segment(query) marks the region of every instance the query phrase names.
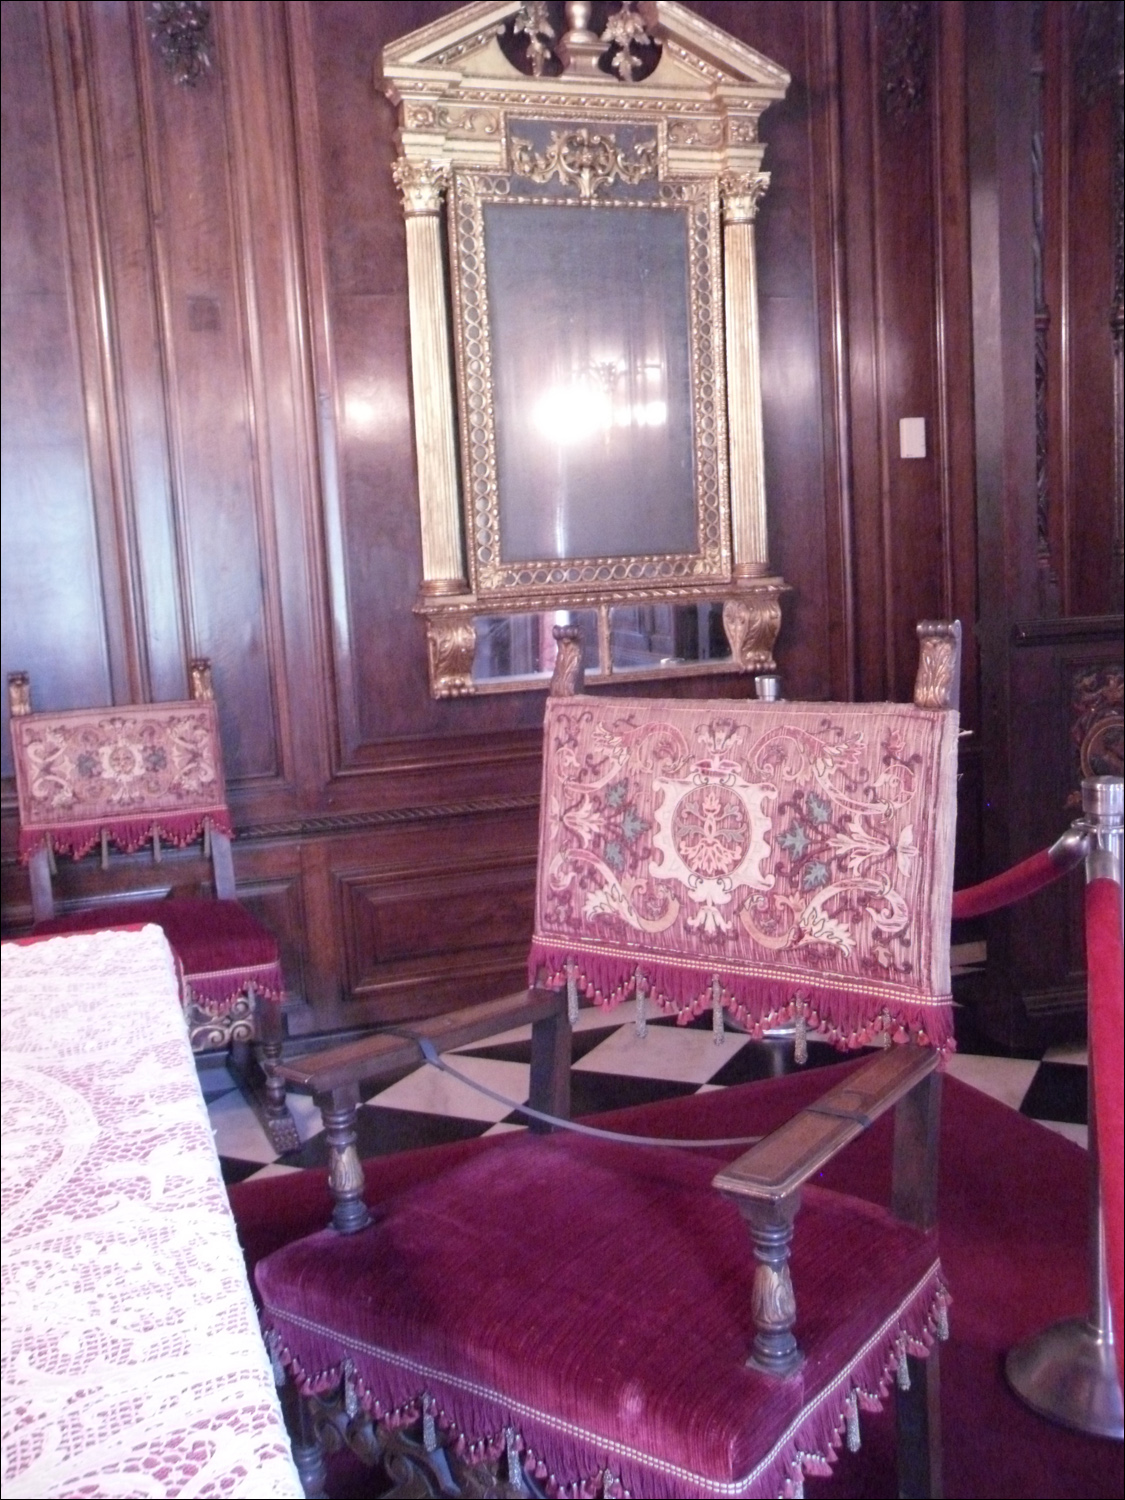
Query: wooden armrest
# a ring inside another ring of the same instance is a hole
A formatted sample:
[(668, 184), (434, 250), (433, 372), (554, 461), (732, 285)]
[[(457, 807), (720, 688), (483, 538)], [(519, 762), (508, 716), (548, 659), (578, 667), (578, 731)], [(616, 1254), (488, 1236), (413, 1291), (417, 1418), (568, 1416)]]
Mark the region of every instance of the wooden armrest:
[[(364, 1176), (356, 1145), (356, 1116), (361, 1082), (409, 1072), (424, 1060), (418, 1038), (427, 1038), (439, 1052), (466, 1045), (514, 1026), (532, 1024), (532, 1046), (529, 1102), (534, 1108), (564, 1119), (569, 1113), (570, 1028), (566, 992), (535, 988), (415, 1022), (396, 1031), (379, 1033), (342, 1046), (277, 1065), (276, 1074), (288, 1082), (312, 1089), (323, 1117), (329, 1149), (329, 1185), (334, 1201), (332, 1224), (340, 1233), (357, 1233), (372, 1221), (363, 1200)], [(530, 1128), (542, 1132), (549, 1128), (546, 1123), (533, 1121)]]
[(566, 1016), (566, 992), (535, 988), (404, 1025), (393, 1032), (376, 1033), (339, 1047), (293, 1059), (276, 1067), (277, 1074), (289, 1083), (308, 1088), (315, 1094), (328, 1093), (343, 1087), (411, 1070), (424, 1060), (417, 1038), (427, 1038), (439, 1052), (463, 1046), (515, 1026)]
[(903, 1044), (888, 1049), (758, 1143), (714, 1177), (713, 1185), (722, 1192), (739, 1198), (776, 1201), (787, 1197), (818, 1172), (837, 1152), (937, 1068), (939, 1058), (936, 1050)]
[(788, 1263), (802, 1185), (848, 1143), (891, 1107), (897, 1105), (891, 1211), (923, 1230), (932, 1227), (936, 1208), (937, 1109), (939, 1096), (938, 1053), (933, 1049), (901, 1044), (881, 1054), (758, 1143), (713, 1178), (713, 1186), (734, 1201), (749, 1230), (757, 1262), (753, 1298), (755, 1337), (748, 1365), (781, 1378), (792, 1374), (804, 1359), (791, 1330), (796, 1320), (796, 1303)]

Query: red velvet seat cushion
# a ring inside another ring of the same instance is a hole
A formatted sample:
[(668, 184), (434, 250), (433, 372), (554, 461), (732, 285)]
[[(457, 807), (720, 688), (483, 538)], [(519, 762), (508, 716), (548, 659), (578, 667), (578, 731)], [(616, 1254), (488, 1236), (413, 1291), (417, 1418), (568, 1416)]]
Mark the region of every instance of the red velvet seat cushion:
[(162, 928), (184, 971), (185, 981), (195, 1002), (218, 1015), (252, 984), (259, 992), (279, 999), (283, 987), (277, 941), (238, 901), (185, 898), (166, 900), (127, 901), (83, 910), (37, 923), (34, 929), (35, 936), (95, 930), (108, 926), (153, 923)]
[(374, 1414), (408, 1418), (427, 1404), (450, 1436), (480, 1454), (502, 1449), (506, 1428), (517, 1431), (527, 1461), (559, 1492), (697, 1495), (772, 1495), (824, 1462), (843, 1425), (844, 1405), (854, 1385), (872, 1400), (906, 1339), (914, 1353), (927, 1348), (930, 1322), (944, 1296), (933, 1238), (907, 1228), (872, 1204), (809, 1188), (799, 1222), (792, 1263), (805, 1365), (787, 1381), (770, 1380), (744, 1367), (754, 1333), (750, 1311), (754, 1261), (740, 1216), (709, 1185), (723, 1155), (644, 1150), (566, 1137), (533, 1138), (520, 1135), (461, 1157), (449, 1172), (382, 1197), (377, 1173), (367, 1175), (376, 1224), (356, 1236), (322, 1232), (277, 1251), (256, 1267), (266, 1327), (289, 1363), (314, 1389), (334, 1383), (347, 1360), (360, 1397)]

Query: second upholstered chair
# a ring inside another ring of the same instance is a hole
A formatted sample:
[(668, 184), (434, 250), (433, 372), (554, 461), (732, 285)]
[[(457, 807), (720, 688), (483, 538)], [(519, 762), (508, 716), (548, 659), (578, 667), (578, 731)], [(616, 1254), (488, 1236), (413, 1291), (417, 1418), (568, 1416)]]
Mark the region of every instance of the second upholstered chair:
[[(277, 940), (236, 898), (219, 726), (208, 661), (199, 658), (190, 664), (193, 698), (183, 701), (52, 712), (32, 712), (28, 675), (18, 672), (9, 678), (11, 728), (20, 821), (19, 853), (29, 870), (35, 934), (55, 934), (153, 922), (162, 928), (176, 956), (182, 975), (183, 1001), (192, 1047), (198, 1052), (231, 1045), (239, 1075), (277, 1152), (295, 1149), (301, 1144), (285, 1101), (285, 1085), (273, 1069), (281, 1051), (283, 982)], [(151, 848), (154, 864), (160, 865), (163, 846), (182, 846), (201, 840), (211, 863), (214, 900), (197, 897), (118, 899), (109, 877), (110, 852)], [(107, 890), (94, 901), (57, 913), (51, 881), (57, 855), (80, 859), (97, 848)], [(246, 1049), (255, 1042), (259, 1066), (251, 1066)]]

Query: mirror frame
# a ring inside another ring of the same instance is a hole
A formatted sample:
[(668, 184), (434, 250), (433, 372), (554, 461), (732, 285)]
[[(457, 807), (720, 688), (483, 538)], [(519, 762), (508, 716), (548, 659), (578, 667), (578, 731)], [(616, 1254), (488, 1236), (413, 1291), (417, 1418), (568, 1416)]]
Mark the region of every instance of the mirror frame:
[[(763, 171), (757, 120), (790, 84), (785, 70), (672, 0), (618, 7), (600, 38), (585, 29), (589, 5), (566, 5), (568, 30), (557, 40), (546, 5), (480, 0), (386, 46), (377, 82), (399, 110), (395, 168), (405, 213), (415, 432), (424, 576), (415, 609), (426, 624), (431, 690), (436, 698), (536, 687), (540, 679), (475, 679), (476, 617), (595, 609), (603, 648), (586, 673), (589, 681), (721, 671), (771, 672), (785, 586), (768, 562), (754, 222), (770, 176)], [(693, 284), (689, 310), (697, 546), (694, 553), (502, 561), (498, 545), (501, 496), (498, 489), (487, 316), (474, 289), (487, 283), (481, 204), (502, 199), (584, 207), (611, 193), (637, 210), (707, 215), (709, 294), (704, 308)], [(615, 671), (607, 649), (610, 612), (616, 605), (722, 603), (730, 660), (662, 663), (625, 673)], [(615, 133), (625, 124), (635, 147), (640, 126), (653, 144), (632, 172), (645, 191), (619, 183), (630, 175)], [(513, 20), (537, 74), (528, 77), (508, 59), (498, 39)], [(717, 407), (709, 457), (699, 412), (704, 387)], [(551, 130), (551, 150), (538, 156), (525, 138), (528, 127)], [(653, 45), (661, 50), (654, 70), (633, 82), (638, 62)], [(553, 58), (563, 71), (550, 77), (543, 61)], [(580, 159), (586, 170), (567, 174), (564, 164)], [(714, 370), (700, 385), (707, 357)]]

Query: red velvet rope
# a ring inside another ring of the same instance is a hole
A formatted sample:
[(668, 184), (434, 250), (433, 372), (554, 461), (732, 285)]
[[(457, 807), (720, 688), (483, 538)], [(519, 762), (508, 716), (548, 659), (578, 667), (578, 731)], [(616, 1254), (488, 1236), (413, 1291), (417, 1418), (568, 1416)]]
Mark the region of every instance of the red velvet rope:
[(1033, 894), (1068, 872), (1067, 868), (1056, 865), (1047, 850), (1043, 850), (1000, 874), (971, 887), (953, 893), (952, 920), (973, 918), (1012, 904)]
[(1125, 1106), (1123, 1102), (1123, 1059), (1122, 1038), (1125, 1016), (1120, 887), (1111, 879), (1099, 878), (1089, 882), (1086, 892), (1086, 937), (1089, 984), (1089, 1028), (1102, 1198), (1102, 1210), (1107, 1242), (1107, 1266), (1119, 1378), (1125, 1383), (1123, 1312), (1123, 1255), (1125, 1251), (1125, 1189), (1123, 1185), (1123, 1154), (1125, 1150)]

